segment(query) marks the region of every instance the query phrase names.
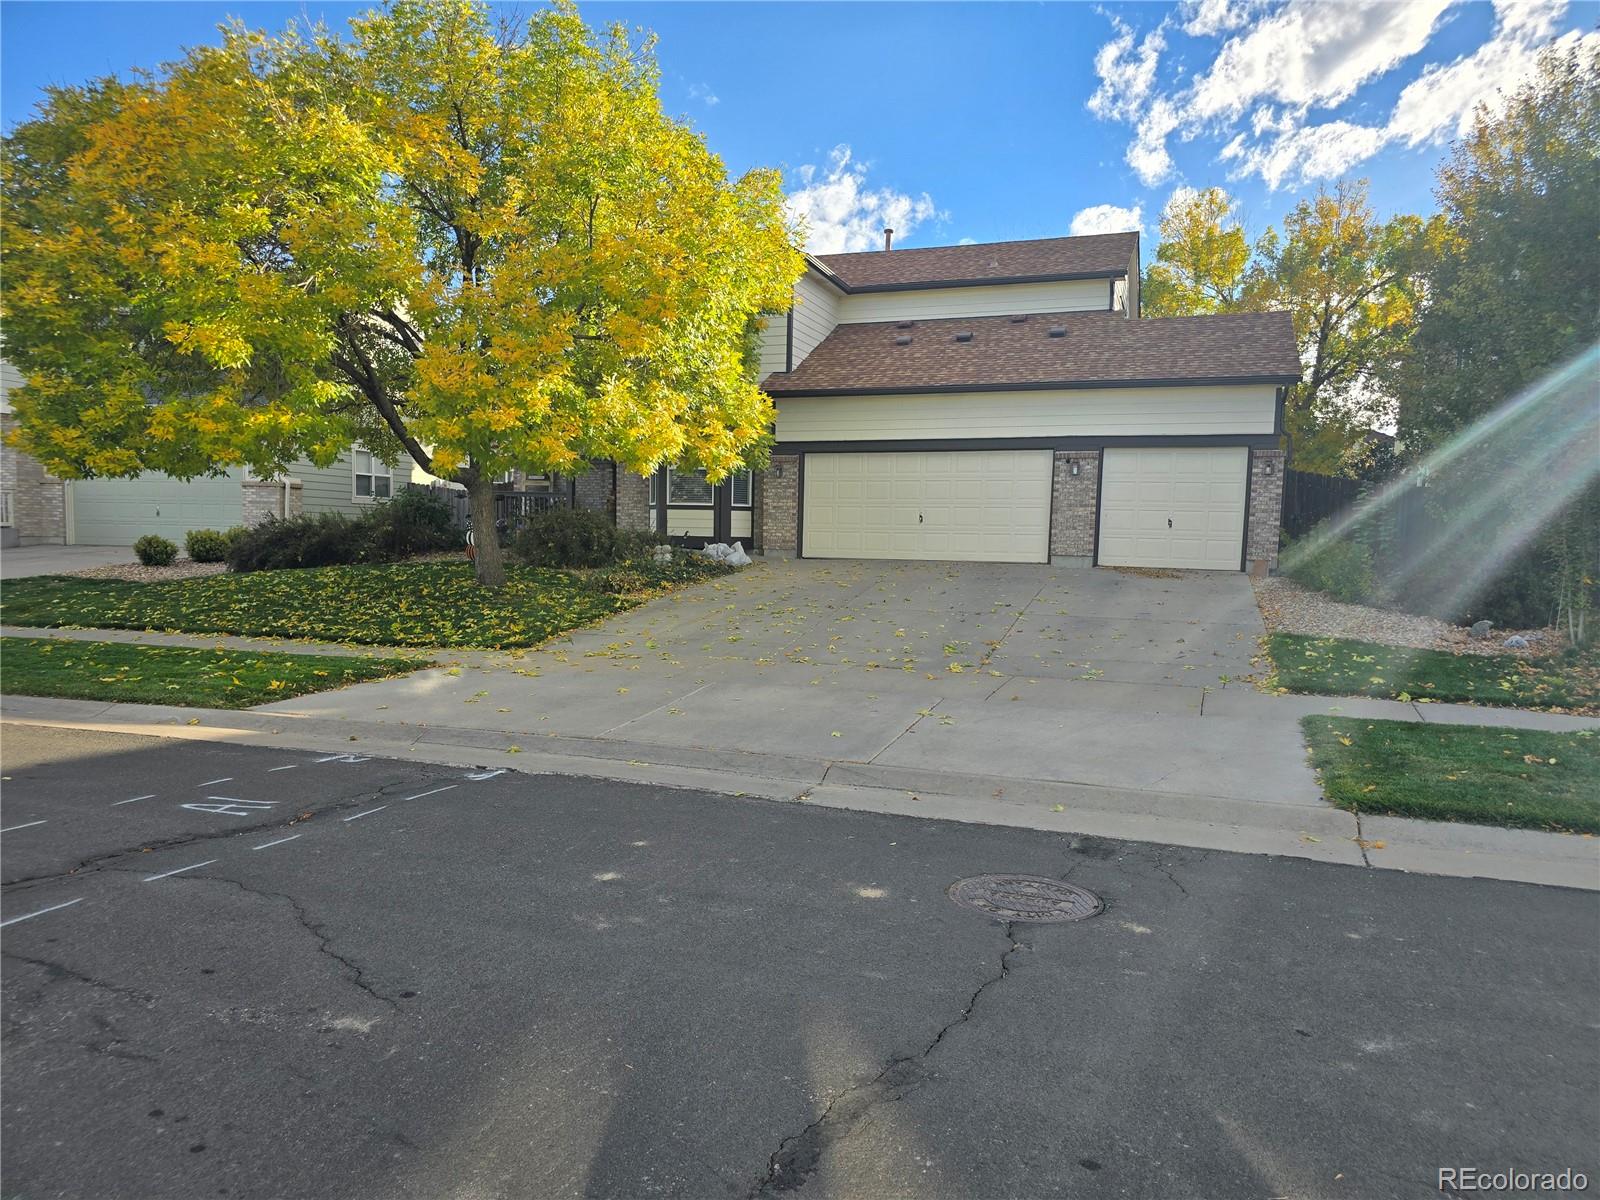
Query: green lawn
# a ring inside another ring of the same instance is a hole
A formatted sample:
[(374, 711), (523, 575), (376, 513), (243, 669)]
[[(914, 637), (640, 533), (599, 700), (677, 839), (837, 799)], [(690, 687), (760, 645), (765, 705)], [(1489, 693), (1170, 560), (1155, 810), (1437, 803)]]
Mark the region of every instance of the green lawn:
[(1600, 834), (1600, 738), (1590, 731), (1558, 732), (1314, 716), (1303, 718), (1302, 725), (1327, 798), (1340, 807), (1355, 812)]
[(1489, 705), (1586, 710), (1600, 707), (1600, 665), (1593, 661), (1559, 664), (1544, 660), (1526, 660), (1508, 655), (1460, 655), (1334, 638), (1319, 638), (1281, 633), (1270, 635), (1268, 647), (1276, 672), (1268, 683), (1291, 692), (1470, 702)]
[(8, 581), (0, 593), (0, 620), (17, 626), (125, 628), (299, 638), (378, 645), (498, 648), (526, 646), (638, 604), (650, 591), (726, 573), (727, 567), (682, 554), (669, 565), (629, 564), (627, 596), (604, 591), (605, 576), (592, 579), (566, 571), (508, 566), (508, 585), (497, 590), (477, 586), (469, 563), (432, 561), (225, 574), (161, 583), (142, 583), (54, 576)]
[(0, 690), (7, 694), (171, 704), (220, 708), (239, 708), (420, 669), (426, 662), (395, 658), (287, 654), (103, 642), (12, 637), (0, 639)]

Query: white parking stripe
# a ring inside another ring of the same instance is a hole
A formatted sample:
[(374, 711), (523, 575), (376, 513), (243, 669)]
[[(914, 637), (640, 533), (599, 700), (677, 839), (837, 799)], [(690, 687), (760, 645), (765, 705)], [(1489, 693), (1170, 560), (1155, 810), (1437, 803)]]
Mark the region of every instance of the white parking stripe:
[(20, 824), (2, 829), (0, 829), (1, 834), (48, 823), (46, 819), (42, 819), (34, 821)]
[(389, 805), (384, 805), (347, 817), (343, 819), (345, 823), (350, 822), (386, 809)]
[(151, 882), (209, 865), (219, 860), (207, 860), (203, 862), (194, 864), (163, 873), (146, 877), (142, 882)]
[(451, 784), (422, 793), (404, 798), (406, 800), (414, 800), (418, 799), (452, 789), (459, 785)]
[(286, 843), (295, 840), (304, 835), (296, 834), (252, 847), (252, 850), (262, 850)]
[(224, 777), (207, 781), (196, 786), (201, 788), (231, 781), (234, 777)]
[(268, 773), (291, 769), (295, 769), (299, 764), (290, 764), (269, 769)]
[(115, 802), (110, 806), (118, 806), (143, 800), (154, 798), (156, 794), (147, 794)]
[(82, 897), (73, 900), (52, 906), (30, 913), (0, 921), (0, 928), (7, 926), (74, 905), (82, 901)]

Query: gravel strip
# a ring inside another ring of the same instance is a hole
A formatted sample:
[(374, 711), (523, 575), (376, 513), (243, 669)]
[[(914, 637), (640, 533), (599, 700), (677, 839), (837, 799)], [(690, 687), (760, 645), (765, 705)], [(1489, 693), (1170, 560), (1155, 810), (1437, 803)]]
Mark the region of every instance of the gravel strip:
[[(1252, 578), (1256, 599), (1269, 632), (1363, 640), (1381, 644), (1436, 650), (1458, 654), (1510, 654), (1525, 657), (1540, 657), (1559, 651), (1565, 643), (1557, 630), (1493, 630), (1488, 639), (1469, 639), (1467, 628), (1431, 617), (1337, 601), (1282, 577)], [(1508, 649), (1504, 644), (1506, 637), (1519, 633), (1531, 641), (1526, 650)]]
[(180, 559), (167, 567), (147, 566), (137, 563), (107, 565), (83, 569), (67, 573), (75, 577), (95, 579), (111, 579), (135, 582), (163, 582), (219, 574), (226, 570), (226, 563), (199, 563), (186, 559)]

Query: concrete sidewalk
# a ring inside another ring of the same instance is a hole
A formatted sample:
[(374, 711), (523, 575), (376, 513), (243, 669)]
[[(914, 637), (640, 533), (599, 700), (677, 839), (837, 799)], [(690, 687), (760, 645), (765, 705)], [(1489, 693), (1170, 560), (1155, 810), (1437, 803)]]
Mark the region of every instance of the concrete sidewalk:
[(1122, 787), (1009, 774), (972, 774), (914, 763), (871, 763), (751, 748), (714, 750), (577, 734), (527, 734), (453, 726), (316, 717), (260, 709), (241, 712), (8, 696), (0, 704), (0, 720), (9, 723), (145, 734), (188, 740), (285, 747), (470, 767), (490, 766), (534, 774), (573, 775), (673, 786), (855, 810), (1300, 858), (1359, 867), (1510, 880), (1600, 891), (1600, 839), (1393, 818), (1356, 817), (1304, 792), (1271, 797), (1204, 794), (1177, 789)]

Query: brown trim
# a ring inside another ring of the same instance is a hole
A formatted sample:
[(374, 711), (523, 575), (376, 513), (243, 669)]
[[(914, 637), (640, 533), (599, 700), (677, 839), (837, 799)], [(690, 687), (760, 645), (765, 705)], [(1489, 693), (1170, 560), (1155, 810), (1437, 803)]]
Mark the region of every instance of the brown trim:
[(841, 453), (945, 452), (969, 450), (1096, 450), (1107, 447), (1169, 447), (1240, 446), (1277, 447), (1277, 434), (1242, 434), (1194, 435), (1116, 435), (1013, 438), (871, 440), (863, 441), (824, 441), (781, 443), (772, 448), (774, 454)]
[(1115, 279), (1108, 280), (1108, 305), (1107, 312), (1115, 312)]
[[(669, 537), (668, 518), (669, 501), (668, 492), (667, 466), (663, 464), (657, 468), (656, 474), (660, 480), (660, 501), (656, 508), (656, 532), (658, 536)], [(647, 510), (648, 506), (648, 490), (647, 492)]]
[(1107, 388), (1223, 385), (1282, 384), (1298, 382), (1300, 377), (1279, 374), (1260, 376), (1147, 378), (1066, 381), (1033, 381), (1022, 383), (993, 383), (971, 382), (958, 384), (923, 386), (882, 386), (855, 388), (789, 389), (764, 389), (775, 399), (826, 396), (904, 395), (1055, 390), (1084, 390)]
[(1103, 492), (1103, 483), (1105, 472), (1104, 447), (1099, 453), (1096, 476), (1096, 490), (1094, 515), (1093, 549), (1091, 559), (1091, 567), (1099, 567), (1099, 545), (1101, 529), (1101, 511)]
[(1050, 483), (1047, 513), (1047, 536), (1045, 561), (1048, 565), (1055, 556), (1053, 552), (1053, 538), (1056, 494), (1054, 485), (1055, 481), (1057, 465), (1056, 459), (1059, 451), (1052, 450), (1050, 460)]
[(794, 368), (794, 307), (792, 303), (786, 317), (786, 346), (785, 373), (791, 373)]
[(804, 472), (805, 452), (801, 450), (796, 456), (796, 541), (794, 553), (797, 560), (804, 557), (803, 546), (804, 525), (803, 525), (805, 478)]
[(1243, 516), (1241, 544), (1240, 570), (1248, 573), (1248, 541), (1251, 516), (1251, 504), (1253, 485), (1254, 448), (1250, 446), (1247, 450), (1245, 508)]

